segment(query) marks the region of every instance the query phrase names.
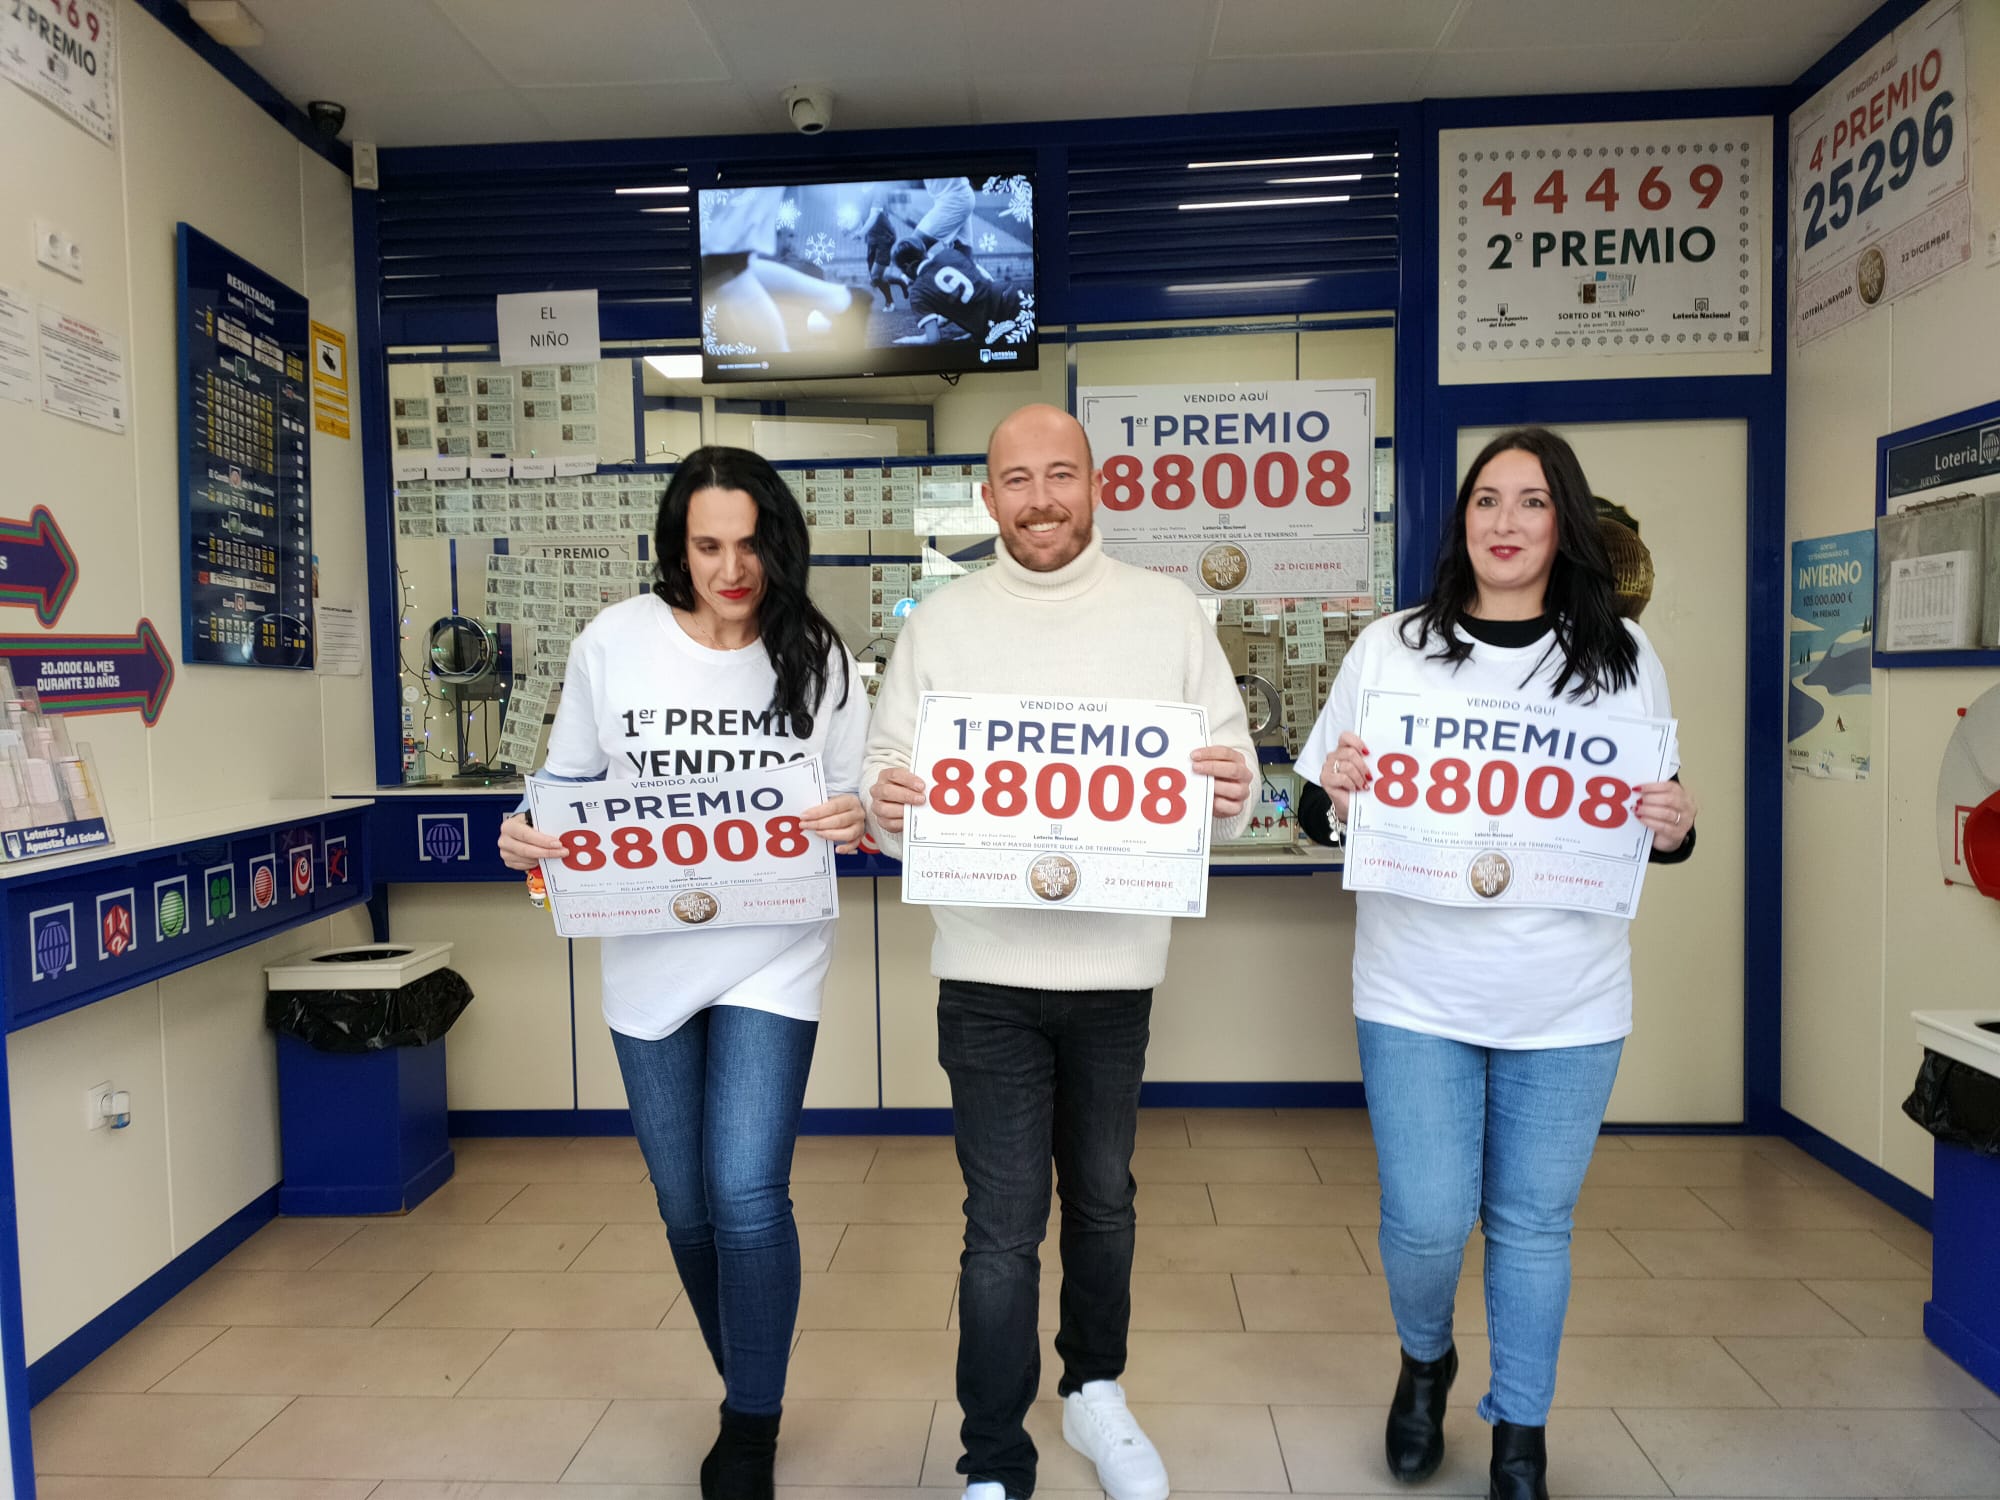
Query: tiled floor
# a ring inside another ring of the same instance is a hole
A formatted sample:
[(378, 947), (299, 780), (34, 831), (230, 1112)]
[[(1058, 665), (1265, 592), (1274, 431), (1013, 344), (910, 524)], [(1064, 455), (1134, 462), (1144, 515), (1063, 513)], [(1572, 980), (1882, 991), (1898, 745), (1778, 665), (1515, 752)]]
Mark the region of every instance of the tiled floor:
[[(36, 1409), (33, 1430), (46, 1500), (689, 1500), (719, 1393), (667, 1254), (640, 1156), (630, 1139), (460, 1141), (457, 1179), (405, 1220), (277, 1221)], [(2000, 1401), (1922, 1341), (1928, 1238), (1791, 1146), (1771, 1139), (1606, 1137), (1579, 1206), (1574, 1295), (1551, 1434), (1554, 1492), (1566, 1496), (2000, 1497)], [(1166, 1457), (1179, 1495), (1389, 1495), (1380, 1455), (1382, 1409), (1394, 1383), (1396, 1344), (1373, 1234), (1378, 1210), (1366, 1120), (1351, 1111), (1148, 1112), (1134, 1169), (1142, 1188), (1128, 1392)], [(873, 1500), (958, 1493), (953, 1366), (961, 1188), (948, 1141), (809, 1137), (799, 1143), (795, 1187), (807, 1271), (778, 1475), (787, 1500)], [(1423, 1493), (1483, 1496), (1486, 1435), (1470, 1414), (1488, 1359), (1475, 1238), (1458, 1310), (1462, 1376), (1447, 1467)], [(1030, 1426), (1042, 1451), (1042, 1496), (1095, 1495), (1090, 1469), (1061, 1442), (1052, 1352)], [(1054, 1329), (1054, 1272), (1045, 1279), (1042, 1325)]]

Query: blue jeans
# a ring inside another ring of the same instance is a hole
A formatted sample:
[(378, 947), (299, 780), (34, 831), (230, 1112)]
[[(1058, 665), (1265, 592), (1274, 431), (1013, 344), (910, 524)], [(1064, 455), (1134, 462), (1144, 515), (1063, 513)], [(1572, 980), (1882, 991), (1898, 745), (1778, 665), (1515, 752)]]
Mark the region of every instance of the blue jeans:
[(736, 1006), (713, 1006), (696, 1014), (668, 1037), (651, 1041), (612, 1033), (638, 1140), (650, 1171), (671, 1252), (709, 1351), (725, 1383), (725, 1403), (732, 1411), (766, 1416), (780, 1412), (801, 1287), (800, 1249), (788, 1188), (792, 1157), (818, 1025)]
[(1399, 1337), (1409, 1356), (1426, 1361), (1441, 1358), (1452, 1344), (1452, 1316), (1465, 1245), (1476, 1218), (1483, 1224), (1492, 1382), (1478, 1409), (1482, 1419), (1545, 1426), (1554, 1393), (1558, 1355), (1570, 1289), (1573, 1213), (1616, 1076), (1623, 1042), (1524, 1051), (1489, 1048), (1357, 1019), (1361, 1062), (1382, 1187), (1380, 1248)]
[(1066, 1396), (1092, 1381), (1117, 1379), (1125, 1370), (1135, 1229), (1133, 1155), (1151, 1006), (1151, 991), (1053, 991), (944, 979), (939, 992), (939, 1060), (950, 1078), (956, 1148), (967, 1189), (957, 1373), (964, 1453), (957, 1468), (969, 1483), (998, 1482), (1017, 1500), (1033, 1495), (1038, 1452), (1023, 1423), (1040, 1385), (1039, 1250), (1047, 1229), (1052, 1176), (1061, 1207), (1060, 1254), (1062, 1281), (1056, 1350), (1064, 1365), (1058, 1393)]

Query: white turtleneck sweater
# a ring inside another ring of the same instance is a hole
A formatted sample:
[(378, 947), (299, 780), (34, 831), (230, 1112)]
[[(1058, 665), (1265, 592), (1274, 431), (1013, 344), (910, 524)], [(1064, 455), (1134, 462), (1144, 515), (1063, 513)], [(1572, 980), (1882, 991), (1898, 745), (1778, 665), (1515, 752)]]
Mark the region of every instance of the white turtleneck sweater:
[[(904, 625), (878, 695), (863, 764), (863, 798), (870, 806), (870, 831), (887, 854), (900, 855), (900, 840), (876, 824), (868, 791), (885, 767), (909, 768), (919, 694), (929, 691), (1120, 697), (1197, 704), (1208, 712), (1211, 743), (1234, 749), (1254, 766), (1255, 752), (1232, 671), (1196, 598), (1182, 583), (1106, 557), (1094, 535), (1083, 553), (1059, 570), (1041, 574), (1024, 568), (999, 544), (993, 567), (957, 580), (921, 604)], [(1152, 988), (1164, 978), (1172, 917), (936, 905), (932, 969), (936, 977), (1062, 991)], [(1215, 838), (1235, 837), (1247, 819), (1248, 807), (1234, 818), (1216, 820)]]

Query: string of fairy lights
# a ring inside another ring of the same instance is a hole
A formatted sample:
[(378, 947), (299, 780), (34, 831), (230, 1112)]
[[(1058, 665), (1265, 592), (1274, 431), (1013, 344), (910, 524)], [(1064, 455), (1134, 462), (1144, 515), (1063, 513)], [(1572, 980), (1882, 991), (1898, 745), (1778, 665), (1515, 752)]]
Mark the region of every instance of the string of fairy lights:
[[(434, 703), (454, 715), (467, 711), (437, 689), (435, 674), (427, 668), (420, 671), (410, 663), (407, 654), (413, 610), (414, 591), (406, 569), (399, 565), (397, 571), (400, 596), (398, 634), (398, 660), (403, 675), (418, 686), (423, 706), (422, 722), (412, 726), (412, 738), (419, 753), (436, 759), (445, 765), (461, 765), (456, 753), (432, 745), (431, 720)], [(499, 699), (483, 701), (476, 710), (486, 762), (490, 762), (492, 747), (492, 710), (497, 702), (503, 713), (509, 696), (509, 686), (503, 682)], [(455, 728), (451, 737), (455, 745)]]

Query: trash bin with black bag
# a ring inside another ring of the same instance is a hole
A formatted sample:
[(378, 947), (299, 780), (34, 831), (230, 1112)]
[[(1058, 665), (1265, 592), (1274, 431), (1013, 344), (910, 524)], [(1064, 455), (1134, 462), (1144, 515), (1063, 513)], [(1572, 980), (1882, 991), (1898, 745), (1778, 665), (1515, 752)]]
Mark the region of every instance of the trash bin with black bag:
[(1923, 1312), (1928, 1339), (1993, 1391), (2000, 1394), (2000, 1008), (1982, 1011), (1929, 1011), (1913, 1013), (1925, 1054), (1904, 1112), (1934, 1137), (1934, 1183), (1932, 1217), (1932, 1295)]
[(391, 942), (303, 952), (267, 968), (267, 1022), (277, 1033), (283, 1175), (278, 1208), (286, 1215), (396, 1214), (414, 1207), (451, 1177), (454, 1166), (447, 1123), (445, 1035), (473, 997), (469, 984), (449, 965), (453, 944)]

